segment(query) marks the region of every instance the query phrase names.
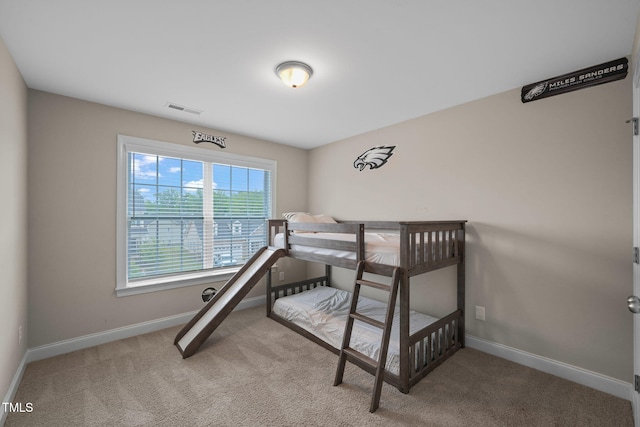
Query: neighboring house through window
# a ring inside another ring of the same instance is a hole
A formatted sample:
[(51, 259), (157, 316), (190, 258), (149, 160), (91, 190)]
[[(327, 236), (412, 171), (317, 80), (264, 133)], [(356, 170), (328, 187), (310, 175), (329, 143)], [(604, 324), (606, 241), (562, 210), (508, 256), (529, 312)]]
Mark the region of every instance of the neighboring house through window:
[(232, 154), (205, 148), (187, 146), (118, 135), (117, 230), (117, 295), (124, 295), (226, 280), (261, 247), (267, 244), (266, 220), (273, 215), (272, 196), (274, 190), (276, 161)]

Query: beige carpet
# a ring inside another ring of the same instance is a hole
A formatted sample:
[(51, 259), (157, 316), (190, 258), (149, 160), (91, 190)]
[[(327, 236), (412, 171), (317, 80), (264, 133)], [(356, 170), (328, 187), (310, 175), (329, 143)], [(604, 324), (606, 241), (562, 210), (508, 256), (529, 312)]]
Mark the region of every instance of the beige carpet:
[(633, 426), (630, 402), (470, 349), (463, 349), (424, 379), (407, 396), (385, 383), (380, 408), (375, 414), (368, 413), (373, 377), (348, 363), (342, 386), (332, 387), (337, 360), (335, 355), (266, 317), (262, 307), (232, 313), (194, 356), (184, 361), (172, 343), (178, 327), (111, 343), (32, 363), (26, 369), (14, 402), (33, 403), (33, 413), (10, 413), (5, 426), (393, 426), (398, 425), (451, 426)]

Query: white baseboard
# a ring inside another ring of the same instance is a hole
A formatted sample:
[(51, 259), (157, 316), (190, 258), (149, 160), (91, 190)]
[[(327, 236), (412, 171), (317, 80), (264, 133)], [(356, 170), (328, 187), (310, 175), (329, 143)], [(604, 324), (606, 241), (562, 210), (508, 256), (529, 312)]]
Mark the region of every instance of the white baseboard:
[[(123, 327), (70, 339), (32, 348), (27, 351), (27, 362), (35, 361), (44, 359), (110, 342), (185, 324), (199, 311), (195, 311), (181, 314)], [(266, 300), (266, 296), (259, 296), (242, 300), (234, 310), (241, 310), (265, 304)]]
[(564, 363), (493, 342), (472, 336), (466, 334), (465, 339), (466, 346), (540, 371), (554, 375), (559, 377), (615, 396), (623, 399), (632, 401), (634, 392), (632, 384), (610, 377)]
[[(17, 391), (28, 362), (28, 352), (25, 353), (12, 380), (5, 396), (2, 402), (13, 402), (13, 398), (14, 398)], [(3, 426), (6, 420), (8, 413), (4, 409), (4, 405), (0, 410), (0, 426)]]

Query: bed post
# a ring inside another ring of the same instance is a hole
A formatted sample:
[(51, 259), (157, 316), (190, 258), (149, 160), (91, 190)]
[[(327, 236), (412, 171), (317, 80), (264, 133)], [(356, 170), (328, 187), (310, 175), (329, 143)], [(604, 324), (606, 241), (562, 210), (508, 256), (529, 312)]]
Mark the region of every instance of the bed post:
[(460, 345), (463, 349), (465, 346), (465, 238), (466, 240), (465, 231), (466, 225), (463, 221), (461, 224), (461, 229), (458, 233), (458, 244), (460, 259), (460, 261), (457, 265), (457, 308), (463, 312), (458, 322), (458, 334)]
[(365, 241), (364, 234), (365, 228), (364, 224), (357, 224), (356, 241), (357, 248), (356, 259), (356, 263), (358, 263), (365, 260)]
[(403, 393), (408, 393), (410, 388), (409, 381), (409, 368), (411, 365), (409, 349), (409, 288), (410, 290), (409, 282), (408, 263), (409, 257), (409, 232), (407, 224), (402, 224), (400, 236), (400, 256), (401, 262), (406, 263), (407, 265), (401, 265), (400, 290), (399, 288), (400, 298), (399, 308), (400, 310), (399, 341), (400, 359), (400, 367), (399, 374), (400, 386), (398, 389)]
[(272, 290), (271, 292), (272, 286), (272, 268), (269, 268), (266, 277), (266, 316), (270, 318), (272, 303)]
[[(266, 219), (267, 229), (267, 246), (270, 246), (274, 244), (273, 240), (275, 236), (278, 232), (280, 227), (284, 224), (284, 220), (270, 219)], [(272, 268), (269, 268), (266, 277), (266, 314), (269, 318), (271, 314), (272, 302)]]
[[(272, 280), (272, 268), (269, 268), (266, 277), (266, 316), (270, 317), (271, 312), (272, 298), (271, 294)], [(272, 240), (274, 236), (274, 232), (273, 227), (277, 227), (271, 220), (267, 220), (267, 247), (273, 244)]]

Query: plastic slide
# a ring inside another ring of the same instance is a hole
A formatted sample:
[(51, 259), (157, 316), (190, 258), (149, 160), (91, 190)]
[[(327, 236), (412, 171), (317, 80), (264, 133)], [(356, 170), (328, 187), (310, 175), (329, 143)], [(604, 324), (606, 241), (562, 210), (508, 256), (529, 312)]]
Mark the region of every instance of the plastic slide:
[(222, 322), (227, 316), (239, 303), (278, 259), (284, 256), (284, 250), (272, 247), (263, 247), (234, 275), (176, 336), (174, 343), (178, 348), (184, 358), (193, 355), (201, 345)]

